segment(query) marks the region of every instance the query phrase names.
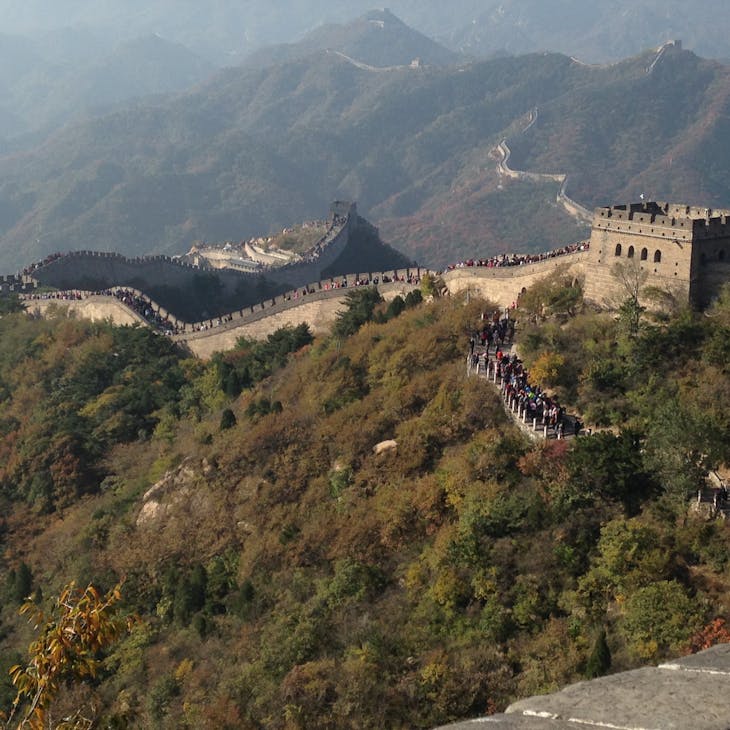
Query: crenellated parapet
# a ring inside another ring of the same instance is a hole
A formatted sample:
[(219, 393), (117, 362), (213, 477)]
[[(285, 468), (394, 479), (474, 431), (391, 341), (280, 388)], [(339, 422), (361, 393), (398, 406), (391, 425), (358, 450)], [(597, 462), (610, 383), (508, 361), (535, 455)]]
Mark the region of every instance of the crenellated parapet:
[(96, 320), (109, 319), (119, 325), (144, 323), (163, 333), (201, 357), (208, 357), (214, 352), (234, 347), (237, 339), (242, 336), (262, 338), (278, 327), (308, 322), (315, 332), (323, 332), (331, 325), (348, 292), (359, 287), (375, 285), (386, 299), (406, 293), (420, 284), (420, 278), (427, 270), (415, 267), (384, 272), (363, 272), (322, 280), (223, 315), (192, 323), (177, 318), (139, 289), (127, 287), (113, 287), (99, 291), (71, 290), (30, 294), (23, 297), (28, 311), (41, 316), (54, 309), (64, 308), (78, 316)]
[(34, 278), (27, 275), (14, 274), (12, 275), (0, 275), (0, 296), (15, 294), (25, 294), (33, 291), (37, 288), (38, 283)]
[(692, 241), (702, 238), (715, 238), (727, 235), (730, 230), (730, 211), (679, 204), (652, 202), (646, 202), (597, 208), (594, 215), (593, 229), (629, 233), (638, 236), (658, 237), (688, 241)]
[(27, 268), (24, 273), (35, 278), (43, 285), (62, 289), (81, 288), (94, 290), (116, 285), (133, 287), (141, 284), (177, 288), (190, 287), (193, 275), (201, 273), (214, 273), (224, 290), (230, 294), (248, 286), (254, 288), (262, 277), (276, 285), (295, 288), (320, 279), (324, 271), (336, 261), (349, 243), (351, 233), (359, 223), (356, 204), (342, 201), (332, 203), (330, 223), (326, 232), (303, 260), (279, 266), (265, 267), (257, 272), (242, 268), (215, 268), (206, 264), (203, 258), (195, 265), (184, 259), (163, 255), (128, 257), (118, 253), (85, 250), (53, 255)]
[(591, 240), (590, 266), (586, 278), (586, 295), (603, 304), (616, 295), (616, 282), (612, 272), (617, 264), (636, 266), (646, 284), (670, 291), (698, 307), (707, 305), (725, 282), (730, 281), (730, 210), (709, 208), (675, 203), (646, 201), (637, 203), (597, 208), (594, 212)]
[[(725, 283), (730, 282), (730, 211), (667, 203), (643, 202), (598, 208), (594, 212), (591, 239), (540, 254), (503, 255), (484, 260), (464, 262), (441, 274), (450, 292), (473, 292), (505, 307), (516, 304), (521, 293), (540, 280), (557, 271), (583, 282), (586, 300), (611, 306), (627, 297), (616, 274), (617, 268), (634, 269), (644, 285), (655, 286), (700, 307), (708, 303)], [(389, 272), (361, 272), (323, 279), (321, 271), (341, 254), (352, 226), (357, 225), (355, 204), (338, 203), (333, 206), (333, 222), (316, 261), (289, 265), (271, 271), (278, 276), (279, 292), (222, 315), (191, 323), (174, 316), (149, 297), (132, 281), (122, 285), (124, 296), (119, 296), (119, 288), (85, 287), (91, 292), (81, 298), (110, 296), (140, 311), (147, 323), (202, 353), (234, 345), (237, 336), (263, 336), (277, 327), (302, 321), (315, 322), (318, 329), (334, 319), (338, 306), (352, 287), (374, 284), (391, 296), (417, 286), (426, 270), (417, 267)], [(172, 263), (182, 269), (198, 269), (165, 256), (128, 259), (120, 255), (95, 252), (78, 252), (63, 257), (55, 256), (43, 266), (21, 276), (0, 277), (0, 287), (33, 287), (44, 272), (74, 264), (77, 277), (85, 262), (93, 262), (97, 273), (106, 266), (123, 267), (132, 264), (169, 268)], [(27, 299), (64, 298), (63, 293), (47, 295), (27, 295)]]

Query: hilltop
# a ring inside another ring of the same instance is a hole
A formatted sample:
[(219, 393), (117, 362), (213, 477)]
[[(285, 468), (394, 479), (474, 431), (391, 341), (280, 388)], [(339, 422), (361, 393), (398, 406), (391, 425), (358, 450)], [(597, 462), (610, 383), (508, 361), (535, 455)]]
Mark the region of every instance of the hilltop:
[(308, 56), (317, 51), (326, 50), (341, 53), (355, 61), (377, 68), (407, 66), (416, 59), (427, 65), (450, 65), (462, 59), (459, 55), (409, 27), (387, 9), (371, 11), (352, 22), (345, 24), (326, 24), (307, 33), (302, 40), (295, 43), (270, 46), (254, 53), (245, 60), (244, 65), (264, 66), (280, 63)]
[(498, 52), (516, 54), (545, 50), (565, 53), (591, 63), (615, 61), (635, 54), (643, 48), (654, 46), (679, 38), (700, 55), (718, 59), (727, 57), (727, 30), (723, 0), (694, 0), (691, 4), (680, 0), (604, 0), (590, 6), (578, 0), (488, 0), (473, 9), (470, 21), (437, 36), (448, 46), (473, 55), (482, 56)]
[[(358, 200), (361, 212), (380, 227), (384, 240), (420, 262), (437, 268), (460, 258), (509, 250), (544, 250), (582, 237), (586, 231), (554, 203), (557, 185), (500, 180), (494, 148), (506, 136), (522, 169), (569, 174), (569, 193), (582, 203), (637, 197), (641, 191), (657, 199), (674, 198), (723, 207), (730, 195), (722, 174), (728, 153), (723, 123), (730, 85), (728, 68), (672, 46), (659, 55), (656, 50), (605, 68), (592, 68), (555, 54), (504, 58), (457, 67), (369, 71), (336, 54), (326, 52), (261, 69), (231, 69), (189, 92), (153, 103), (140, 102), (109, 115), (69, 127), (35, 151), (0, 159), (0, 269), (10, 270), (50, 252), (77, 249), (115, 250), (128, 255), (185, 252), (195, 240), (237, 240), (271, 232), (318, 215), (333, 197)], [(536, 107), (539, 117), (526, 133), (522, 132)]]

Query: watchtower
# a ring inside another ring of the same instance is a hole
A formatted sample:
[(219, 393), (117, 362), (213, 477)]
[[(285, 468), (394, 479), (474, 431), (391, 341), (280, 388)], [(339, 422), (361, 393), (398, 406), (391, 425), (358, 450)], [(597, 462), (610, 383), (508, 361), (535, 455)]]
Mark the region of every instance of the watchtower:
[(629, 264), (646, 273), (644, 285), (671, 291), (696, 307), (706, 306), (717, 294), (723, 283), (730, 281), (730, 211), (651, 201), (631, 204), (596, 208), (594, 212), (589, 256), (586, 263), (585, 288), (587, 298), (601, 303), (621, 295), (616, 277), (613, 272), (616, 263)]

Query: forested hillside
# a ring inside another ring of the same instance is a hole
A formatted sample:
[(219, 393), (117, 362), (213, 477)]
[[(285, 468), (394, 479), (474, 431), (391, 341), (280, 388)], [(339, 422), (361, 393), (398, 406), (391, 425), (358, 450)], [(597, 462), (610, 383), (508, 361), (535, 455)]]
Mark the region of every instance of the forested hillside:
[[(723, 396), (729, 389), (730, 294), (704, 316), (669, 306), (661, 322), (627, 302), (618, 319), (561, 303), (554, 281), (527, 294), (517, 323), (518, 345), (533, 375), (596, 432), (565, 441), (531, 442), (508, 419), (493, 385), (464, 373), (468, 336), (495, 307), (487, 302), (457, 298), (424, 302), (415, 294), (386, 306), (372, 289), (353, 290), (331, 336), (313, 340), (306, 327), (279, 331), (262, 343), (245, 342), (207, 363), (192, 360), (149, 331), (58, 319), (40, 322), (6, 310), (0, 319), (0, 488), (2, 492), (2, 676), (10, 664), (24, 664), (32, 630), (16, 610), (26, 594), (45, 606), (70, 579), (107, 590), (122, 579), (123, 612), (138, 615), (130, 632), (103, 651), (97, 680), (62, 685), (52, 709), (55, 717), (81, 707), (114, 728), (422, 728), (502, 709), (514, 698), (552, 689), (576, 679), (634, 666), (727, 638), (729, 533), (723, 523), (696, 518), (687, 509), (707, 469), (727, 462), (730, 428)], [(5, 678), (0, 701), (7, 709), (15, 693)], [(398, 447), (376, 455), (373, 446), (391, 438)]]

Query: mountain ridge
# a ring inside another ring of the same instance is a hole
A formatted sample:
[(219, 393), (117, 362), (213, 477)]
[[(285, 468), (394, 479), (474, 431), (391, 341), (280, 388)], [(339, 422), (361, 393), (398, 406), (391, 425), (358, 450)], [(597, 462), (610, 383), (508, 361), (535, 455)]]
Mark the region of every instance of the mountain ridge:
[[(439, 267), (459, 258), (514, 249), (545, 250), (585, 234), (553, 203), (558, 191), (538, 183), (500, 181), (491, 151), (502, 138), (517, 134), (522, 119), (537, 106), (541, 110), (538, 123), (510, 143), (515, 169), (569, 173), (572, 197), (588, 207), (645, 192), (658, 199), (675, 199), (722, 207), (730, 196), (721, 172), (728, 155), (723, 124), (730, 69), (678, 48), (669, 48), (648, 76), (646, 70), (658, 56), (655, 50), (604, 68), (587, 67), (559, 54), (535, 54), (443, 68), (399, 69), (374, 74), (326, 52), (267, 68), (226, 69), (196, 89), (150, 102), (138, 102), (58, 133), (38, 151), (0, 159), (0, 265), (7, 269), (22, 262), (59, 249), (98, 248), (126, 253), (180, 253), (196, 240), (227, 240), (263, 234), (315, 216), (334, 198), (356, 199), (363, 214), (380, 227), (385, 240), (422, 263)], [(694, 150), (688, 139), (703, 129), (705, 146)], [(671, 176), (657, 162), (656, 149), (673, 164)], [(657, 184), (644, 191), (650, 165)], [(714, 173), (704, 185), (701, 177), (710, 165)]]
[(387, 9), (371, 11), (346, 24), (329, 23), (310, 31), (298, 42), (265, 47), (246, 57), (243, 66), (265, 66), (295, 60), (322, 50), (338, 51), (362, 63), (376, 67), (406, 66), (416, 59), (427, 65), (448, 65), (461, 60), (461, 56), (411, 28)]

